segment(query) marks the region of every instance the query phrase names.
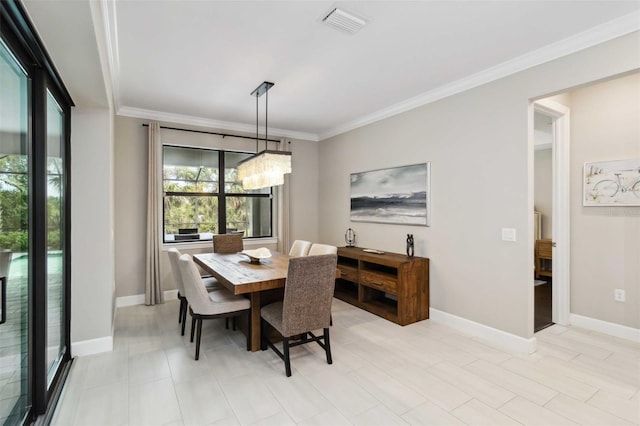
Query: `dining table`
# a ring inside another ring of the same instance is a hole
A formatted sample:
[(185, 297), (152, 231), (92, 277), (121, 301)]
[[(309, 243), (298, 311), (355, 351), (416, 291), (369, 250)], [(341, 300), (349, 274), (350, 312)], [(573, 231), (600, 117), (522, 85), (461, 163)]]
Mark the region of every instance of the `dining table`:
[(284, 289), (290, 256), (272, 250), (271, 257), (262, 259), (258, 262), (252, 262), (248, 256), (241, 253), (208, 253), (194, 254), (193, 259), (202, 269), (213, 276), (224, 286), (235, 295), (247, 295), (251, 303), (250, 315), (251, 351), (258, 351), (261, 347), (261, 329), (260, 325), (261, 319), (260, 312), (263, 301), (279, 289)]

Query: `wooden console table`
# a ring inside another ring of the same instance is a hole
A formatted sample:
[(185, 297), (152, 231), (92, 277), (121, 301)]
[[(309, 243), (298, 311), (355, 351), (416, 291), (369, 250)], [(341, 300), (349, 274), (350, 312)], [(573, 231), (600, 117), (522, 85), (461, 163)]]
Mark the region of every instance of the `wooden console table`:
[(340, 272), (340, 278), (336, 279), (335, 297), (356, 306), (401, 325), (405, 325), (429, 318), (429, 258), (414, 257), (393, 253), (378, 254), (365, 252), (362, 248), (352, 247), (339, 247), (338, 252), (338, 268)]

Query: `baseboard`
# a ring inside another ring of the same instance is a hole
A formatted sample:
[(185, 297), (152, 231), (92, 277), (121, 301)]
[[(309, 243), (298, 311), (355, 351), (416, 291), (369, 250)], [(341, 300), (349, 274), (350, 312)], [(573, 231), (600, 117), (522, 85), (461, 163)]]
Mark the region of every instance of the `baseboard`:
[(91, 355), (104, 352), (108, 352), (113, 350), (113, 336), (108, 336), (106, 337), (100, 338), (76, 342), (71, 342), (71, 357), (84, 356)]
[(608, 322), (571, 313), (569, 319), (571, 325), (606, 334), (640, 343), (640, 329), (638, 329), (622, 325)]
[(125, 296), (116, 298), (116, 307), (124, 307), (136, 305), (145, 304), (145, 294), (138, 294), (140, 295)]
[(532, 353), (536, 351), (537, 346), (535, 337), (528, 339), (518, 336), (454, 315), (432, 308), (430, 308), (430, 320), (441, 323), (463, 332), (479, 337), (512, 352), (523, 353)]
[(172, 290), (164, 291), (164, 297), (165, 301), (168, 300), (176, 300), (177, 298), (178, 290), (176, 289), (174, 290)]
[[(145, 304), (145, 294), (139, 294), (137, 295), (125, 296), (116, 298), (116, 307), (124, 307)], [(178, 290), (174, 290), (170, 290), (164, 291), (164, 300), (173, 300), (177, 299)]]

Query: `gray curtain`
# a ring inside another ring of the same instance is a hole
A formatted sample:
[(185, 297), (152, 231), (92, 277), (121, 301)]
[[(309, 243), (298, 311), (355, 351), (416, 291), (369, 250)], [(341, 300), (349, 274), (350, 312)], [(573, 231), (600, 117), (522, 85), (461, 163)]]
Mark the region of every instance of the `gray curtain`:
[(162, 241), (161, 237), (162, 227), (160, 217), (162, 197), (161, 169), (162, 147), (160, 133), (160, 125), (156, 122), (149, 123), (148, 154), (148, 179), (147, 202), (147, 233), (146, 256), (145, 293), (145, 305), (154, 305), (160, 303), (164, 303), (164, 297), (160, 274), (160, 248)]

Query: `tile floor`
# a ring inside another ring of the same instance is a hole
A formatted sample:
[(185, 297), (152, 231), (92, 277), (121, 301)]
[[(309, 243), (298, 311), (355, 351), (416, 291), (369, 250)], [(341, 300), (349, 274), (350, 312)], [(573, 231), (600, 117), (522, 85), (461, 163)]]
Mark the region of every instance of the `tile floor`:
[(74, 364), (53, 421), (55, 425), (329, 425), (438, 425), (447, 424), (500, 425), (505, 424), (550, 425), (582, 424), (597, 425), (638, 425), (640, 421), (640, 344), (580, 329), (554, 326), (537, 333), (539, 350), (531, 355), (508, 353), (481, 340), (428, 320), (403, 328), (337, 300), (333, 307), (334, 326), (331, 331), (334, 365), (327, 365), (322, 351), (316, 344), (292, 348), (293, 377), (285, 378), (283, 363), (272, 351), (247, 353), (243, 334), (224, 329), (224, 321), (204, 321), (201, 361), (193, 361), (194, 347), (178, 333), (178, 304), (175, 300), (155, 307), (137, 306), (117, 309), (114, 352), (78, 358)]

